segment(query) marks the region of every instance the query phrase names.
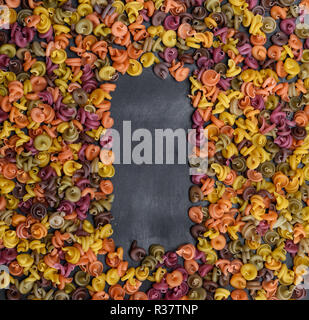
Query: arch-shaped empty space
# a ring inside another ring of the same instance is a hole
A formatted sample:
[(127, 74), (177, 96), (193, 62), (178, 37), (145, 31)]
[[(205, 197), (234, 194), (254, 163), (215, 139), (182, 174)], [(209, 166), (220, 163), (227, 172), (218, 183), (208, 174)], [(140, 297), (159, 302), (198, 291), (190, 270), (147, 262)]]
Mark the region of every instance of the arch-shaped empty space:
[[(147, 250), (150, 245), (154, 243), (162, 244), (168, 250), (175, 249), (178, 245), (192, 240), (189, 230), (191, 223), (187, 216), (187, 210), (190, 205), (188, 197), (188, 191), (190, 184), (189, 168), (187, 164), (137, 165), (133, 163), (129, 165), (119, 164), (115, 166), (116, 172), (113, 182), (115, 189), (115, 200), (112, 208), (114, 233), (113, 238), (118, 246), (124, 246), (126, 257), (132, 241), (137, 240), (139, 245)], [(150, 69), (144, 69), (143, 74), (138, 77), (134, 78), (125, 75), (119, 78), (116, 91), (113, 93), (111, 113), (115, 121), (114, 129), (118, 130), (122, 137), (122, 127), (123, 121), (131, 121), (132, 131), (141, 128), (149, 129), (154, 139), (154, 130), (170, 128), (174, 130), (180, 128), (187, 130), (189, 129), (192, 110), (189, 99), (185, 99), (185, 93), (189, 90), (188, 82), (179, 83), (171, 78), (164, 80), (157, 78)], [(153, 155), (154, 153), (154, 140), (153, 142)]]

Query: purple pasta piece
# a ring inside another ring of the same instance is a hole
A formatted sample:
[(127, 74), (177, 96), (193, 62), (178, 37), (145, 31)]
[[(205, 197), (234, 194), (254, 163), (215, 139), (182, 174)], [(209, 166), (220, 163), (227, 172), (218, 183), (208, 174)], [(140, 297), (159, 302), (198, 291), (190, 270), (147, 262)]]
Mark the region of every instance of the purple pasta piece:
[(92, 70), (90, 65), (88, 64), (86, 64), (83, 68), (83, 74), (80, 79), (81, 79), (83, 83), (84, 82), (89, 80), (94, 77), (94, 72)]
[(46, 71), (48, 75), (49, 75), (53, 74), (53, 70), (57, 69), (58, 67), (58, 65), (52, 63), (51, 59), (48, 57), (46, 57)]
[(252, 46), (250, 44), (246, 43), (241, 46), (236, 49), (238, 49), (240, 54), (244, 56), (251, 56), (252, 48)]
[(287, 239), (285, 243), (285, 247), (284, 247), (286, 251), (293, 255), (295, 255), (298, 251), (298, 244), (296, 244), (291, 240)]
[(6, 54), (0, 54), (0, 69), (2, 70), (6, 70), (9, 63), (10, 59)]
[(189, 287), (187, 283), (184, 281), (183, 281), (181, 285), (179, 286), (180, 290), (181, 288), (182, 296), (186, 295), (189, 291)]
[(55, 109), (57, 117), (64, 121), (68, 121), (74, 119), (77, 113), (77, 112), (75, 108), (71, 108), (66, 105), (67, 104), (62, 103), (63, 96), (60, 96), (55, 103)]
[(167, 268), (171, 268), (177, 264), (178, 262), (178, 257), (176, 253), (174, 252), (168, 251), (170, 252), (166, 252), (164, 256), (165, 258), (164, 263)]
[(198, 175), (192, 175), (191, 179), (192, 183), (197, 184), (197, 185), (201, 184), (201, 179), (203, 179), (207, 178), (207, 175), (205, 174), (202, 174)]
[(163, 278), (160, 283), (155, 283), (151, 286), (155, 289), (159, 291), (163, 294), (165, 294), (168, 290), (168, 285)]
[(256, 232), (261, 236), (264, 236), (267, 231), (268, 230), (270, 226), (268, 224), (266, 220), (261, 220), (263, 221), (260, 221), (256, 228)]
[(32, 206), (32, 199), (28, 199), (27, 201), (21, 201), (18, 205), (19, 210), (23, 213), (25, 214), (29, 214)]
[(5, 248), (2, 252), (2, 258), (4, 258), (6, 262), (6, 264), (8, 264), (14, 260), (15, 260), (18, 254), (16, 248)]
[(280, 22), (280, 29), (285, 33), (288, 35), (291, 35), (294, 31), (296, 27), (295, 18), (287, 18), (289, 19), (285, 19)]
[(176, 48), (166, 48), (163, 53), (162, 56), (162, 57), (166, 62), (170, 63), (175, 60), (176, 60), (177, 56), (178, 56), (178, 52)]
[(198, 126), (203, 126), (204, 122), (204, 121), (199, 111), (197, 110), (193, 113), (192, 118), (192, 120), (195, 125)]
[(53, 27), (51, 26), (49, 30), (45, 33), (39, 33), (38, 37), (39, 36), (41, 38), (46, 40), (46, 42), (50, 42), (54, 40), (53, 33)]
[(81, 161), (84, 161), (86, 159), (85, 156), (85, 149), (86, 149), (88, 145), (86, 144), (84, 144), (80, 149), (78, 152), (78, 156)]
[(65, 278), (66, 276), (66, 278), (70, 276), (71, 273), (75, 268), (77, 266), (70, 263), (68, 263), (64, 266), (66, 266), (66, 271), (64, 275)]
[(258, 2), (258, 0), (246, 0), (246, 2), (247, 2), (249, 6), (248, 7), (249, 10), (251, 10), (255, 7), (257, 6)]
[(165, 295), (165, 300), (179, 300), (182, 296), (182, 289), (178, 287), (177, 287), (173, 288), (174, 289), (168, 291)]
[(24, 145), (25, 149), (30, 152), (31, 152), (32, 155), (38, 154), (39, 152), (33, 145), (33, 140), (31, 137), (30, 140), (26, 143)]
[[(221, 47), (220, 47), (213, 49), (213, 60), (215, 64), (216, 62), (216, 64), (220, 62), (224, 59), (226, 55), (224, 51), (223, 51)], [(201, 56), (200, 60), (202, 58)]]
[(284, 136), (280, 136), (274, 139), (274, 143), (278, 145), (279, 147), (283, 148), (287, 148), (287, 149), (291, 147), (293, 140), (291, 135), (288, 135)]
[(208, 69), (212, 68), (214, 65), (215, 64), (213, 59), (208, 59), (207, 57), (203, 56), (199, 58), (197, 62), (197, 66), (202, 69), (197, 71), (200, 73), (198, 73), (199, 77), (200, 78), (203, 72)]
[(285, 125), (286, 116), (287, 115), (283, 112), (278, 111), (278, 109), (275, 109), (272, 113), (270, 117), (270, 121), (273, 123), (280, 124), (278, 123), (283, 122)]
[(54, 268), (58, 270), (60, 270), (60, 274), (63, 276), (65, 273), (65, 268), (62, 264), (58, 263), (56, 263), (53, 265), (53, 269)]
[(227, 43), (227, 39), (228, 29), (227, 27), (223, 27), (225, 28), (218, 29), (214, 31), (214, 35), (216, 36), (220, 36), (222, 42), (225, 44)]
[(256, 109), (260, 110), (264, 110), (265, 108), (265, 103), (263, 97), (261, 95), (257, 95), (253, 98), (251, 98), (251, 105)]
[(157, 26), (161, 25), (164, 20), (166, 16), (166, 15), (167, 14), (162, 11), (156, 10), (153, 15), (152, 18), (151, 22), (153, 26)]
[(66, 200), (62, 200), (59, 204), (58, 208), (57, 209), (58, 212), (63, 212), (68, 215), (72, 213), (75, 208), (75, 204), (70, 201)]
[(147, 15), (147, 10), (145, 9), (141, 9), (143, 10), (139, 11), (140, 15), (143, 17), (144, 21), (149, 22), (150, 20), (150, 19)]
[(178, 16), (169, 15), (171, 16), (167, 16), (164, 20), (163, 25), (166, 30), (172, 30), (176, 31), (180, 24), (180, 17)]
[(21, 29), (21, 28), (16, 21), (11, 27), (11, 33), (10, 31), (11, 39), (14, 39), (15, 37), (16, 32), (20, 31)]
[(61, 250), (58, 251), (59, 257), (62, 261), (63, 260), (65, 259), (65, 252)]
[(87, 217), (87, 212), (89, 208), (90, 204), (90, 196), (88, 195), (85, 196), (80, 198), (81, 199), (77, 202), (76, 203), (76, 211), (77, 215), (80, 220), (85, 220)]
[(199, 268), (198, 272), (201, 277), (203, 277), (207, 275), (213, 268), (215, 266), (208, 264), (203, 264), (199, 266)]
[(52, 94), (48, 91), (42, 91), (44, 92), (39, 92), (38, 95), (39, 97), (43, 102), (48, 104), (51, 105), (53, 104), (53, 98)]
[(257, 70), (259, 67), (258, 61), (253, 57), (251, 56), (249, 56), (244, 59), (244, 63), (245, 63), (247, 67)]
[(14, 41), (20, 48), (24, 48), (25, 47), (33, 40), (35, 34), (35, 30), (36, 29), (32, 28), (25, 27), (21, 29), (16, 29), (16, 31), (14, 35)]
[(91, 80), (86, 80), (88, 81), (82, 84), (82, 88), (88, 93), (92, 92), (92, 91), (98, 87), (98, 82), (94, 79), (89, 79)]
[(48, 166), (45, 167), (40, 169), (39, 174), (38, 172), (38, 176), (43, 180), (46, 180), (57, 175), (55, 171), (52, 167), (48, 165)]
[(149, 300), (160, 300), (162, 299), (162, 295), (160, 291), (153, 288), (152, 288), (147, 291), (147, 295)]
[(86, 110), (85, 112), (84, 108), (79, 108), (77, 112), (76, 119), (77, 120), (83, 125), (85, 122), (87, 117), (86, 114)]
[(98, 115), (94, 113), (86, 112), (87, 116), (86, 120), (84, 124), (86, 130), (95, 129), (97, 129), (100, 125), (100, 121), (98, 119)]
[(8, 119), (9, 118), (9, 114), (6, 112), (4, 112), (0, 107), (0, 123), (1, 123)]
[(217, 85), (222, 89), (224, 90), (228, 90), (230, 88), (231, 84), (230, 81), (231, 83), (232, 78), (225, 78), (225, 79), (221, 77)]
[(89, 186), (90, 185), (90, 181), (88, 179), (84, 178), (83, 180), (83, 178), (79, 180), (74, 184), (82, 190)]
[(80, 237), (81, 236), (86, 237), (90, 235), (90, 234), (81, 228), (79, 228), (74, 234)]
[(195, 256), (195, 258), (193, 259), (198, 260), (202, 260), (200, 259), (205, 258), (205, 253), (196, 249)]
[(1, 250), (0, 253), (0, 263), (1, 265), (5, 265), (6, 264), (6, 260), (3, 256), (3, 252)]

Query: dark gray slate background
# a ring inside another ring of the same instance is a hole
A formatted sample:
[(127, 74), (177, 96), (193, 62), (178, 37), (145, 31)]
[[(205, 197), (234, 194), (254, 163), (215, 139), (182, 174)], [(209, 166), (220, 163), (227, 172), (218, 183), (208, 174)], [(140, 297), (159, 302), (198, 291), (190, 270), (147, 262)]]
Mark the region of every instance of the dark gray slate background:
[[(187, 211), (190, 206), (188, 195), (188, 190), (190, 186), (189, 166), (185, 164), (139, 165), (134, 164), (128, 165), (121, 164), (115, 165), (116, 173), (112, 180), (115, 188), (115, 200), (112, 208), (114, 233), (113, 238), (118, 246), (123, 246), (126, 255), (132, 241), (137, 239), (138, 245), (147, 249), (152, 243), (159, 243), (169, 250), (176, 249), (180, 244), (193, 240), (188, 230), (192, 224), (187, 215)], [(190, 118), (193, 110), (190, 104), (190, 100), (187, 96), (189, 89), (189, 81), (178, 83), (171, 77), (165, 80), (159, 79), (150, 69), (143, 69), (143, 73), (139, 77), (121, 76), (117, 82), (117, 89), (112, 94), (112, 103), (111, 112), (115, 122), (114, 128), (118, 130), (122, 136), (122, 121), (131, 120), (132, 134), (135, 129), (144, 128), (150, 130), (154, 138), (154, 129), (179, 128), (189, 129), (191, 122)], [(132, 149), (138, 143), (133, 141)], [(153, 160), (154, 158), (154, 141), (153, 143)], [(177, 151), (175, 146), (175, 160)]]

